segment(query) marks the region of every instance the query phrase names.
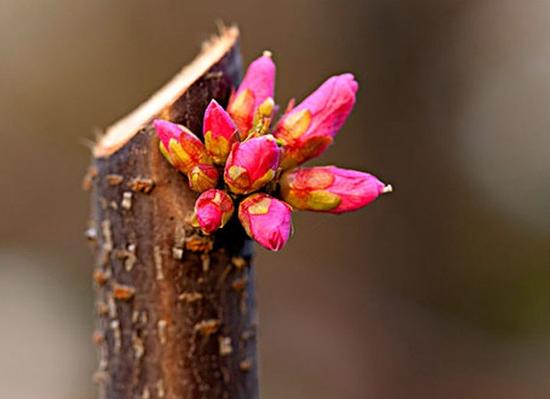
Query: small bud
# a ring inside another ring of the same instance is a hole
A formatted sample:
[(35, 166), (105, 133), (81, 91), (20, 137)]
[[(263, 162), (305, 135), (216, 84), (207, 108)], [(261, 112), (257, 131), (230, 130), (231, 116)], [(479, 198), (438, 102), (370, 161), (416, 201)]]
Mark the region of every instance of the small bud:
[(188, 174), (189, 186), (193, 191), (199, 192), (203, 192), (209, 189), (215, 188), (218, 182), (219, 174), (215, 166), (205, 164), (194, 166)]
[(367, 173), (357, 171), (338, 168), (331, 166), (320, 167), (300, 168), (285, 172), (281, 178), (281, 194), (283, 199), (296, 209), (331, 213), (335, 214), (357, 210), (373, 201), (381, 194), (387, 192), (391, 186), (386, 186), (375, 177)]
[(228, 113), (213, 99), (208, 106), (204, 114), (203, 133), (206, 150), (216, 164), (223, 164), (228, 156), (232, 143), (236, 141), (237, 137), (237, 128)]
[(242, 81), (236, 93), (231, 98), (227, 110), (235, 122), (243, 138), (247, 137), (249, 132), (253, 127), (254, 116), (257, 109), (269, 98), (274, 98), (275, 71), (276, 69), (271, 57), (270, 53), (263, 55), (250, 64)]
[(265, 135), (247, 140), (241, 143), (234, 144), (227, 160), (224, 173), (224, 179), (231, 191), (237, 194), (247, 194), (257, 190), (273, 179), (279, 166), (280, 150), (273, 136), (269, 135)]
[(207, 164), (211, 163), (204, 146), (200, 139), (184, 126), (178, 125), (168, 121), (157, 119), (152, 123), (160, 140), (160, 150), (167, 160), (176, 168), (180, 171), (185, 174), (189, 173), (192, 168), (199, 164)]
[(289, 237), (292, 229), (291, 214), (292, 211), (289, 205), (264, 193), (258, 193), (250, 196), (241, 202), (239, 207), (238, 216), (247, 234), (261, 245), (266, 248), (272, 251), (277, 251), (283, 248)]
[(268, 133), (271, 123), (272, 116), (275, 108), (275, 104), (273, 99), (269, 97), (259, 106), (254, 115), (253, 124), (253, 128), (247, 137), (257, 137)]
[(284, 142), (284, 152), (281, 166), (286, 169), (296, 166), (310, 159), (320, 155), (332, 142), (334, 137), (343, 125), (350, 113), (355, 103), (355, 95), (359, 86), (350, 73), (331, 77), (301, 103), (282, 116), (275, 129), (274, 136)]
[(265, 117), (270, 117), (272, 114), (275, 106), (273, 98), (269, 97), (264, 101), (264, 102), (260, 104), (257, 110), (257, 114), (260, 116)]
[(211, 189), (202, 193), (197, 199), (195, 203), (195, 216), (193, 224), (197, 227), (200, 227), (205, 234), (210, 234), (225, 225), (232, 215), (234, 211), (234, 206), (231, 197), (224, 191), (216, 189)]

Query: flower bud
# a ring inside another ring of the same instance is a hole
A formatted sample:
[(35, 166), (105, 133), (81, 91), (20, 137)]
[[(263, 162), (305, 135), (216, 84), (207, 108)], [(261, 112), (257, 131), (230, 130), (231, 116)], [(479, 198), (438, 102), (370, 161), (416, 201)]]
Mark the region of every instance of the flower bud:
[(275, 108), (275, 104), (273, 99), (269, 97), (261, 104), (259, 106), (254, 115), (253, 122), (253, 126), (251, 131), (249, 132), (248, 137), (257, 137), (268, 133), (271, 123), (272, 116)]
[(232, 144), (237, 138), (237, 128), (228, 113), (213, 99), (208, 106), (204, 114), (203, 133), (206, 150), (216, 164), (223, 164), (228, 156)]
[(223, 227), (231, 217), (234, 211), (234, 206), (231, 197), (224, 191), (216, 189), (209, 189), (201, 194), (197, 199), (195, 203), (195, 213), (193, 223), (195, 227), (199, 227), (206, 234), (210, 234), (218, 229)]
[(189, 130), (183, 126), (167, 121), (158, 119), (152, 123), (160, 140), (160, 150), (167, 160), (176, 168), (180, 171), (185, 174), (189, 173), (192, 168), (199, 164), (209, 164), (211, 161), (202, 142)]
[(272, 251), (277, 251), (283, 248), (289, 237), (292, 229), (291, 214), (292, 211), (289, 205), (264, 193), (258, 193), (250, 196), (242, 201), (239, 207), (238, 216), (240, 221), (248, 235), (264, 247)]
[(206, 164), (201, 164), (192, 168), (188, 174), (189, 186), (193, 191), (199, 192), (203, 192), (207, 190), (215, 188), (218, 182), (219, 174), (217, 170), (214, 166)]
[(331, 77), (301, 103), (282, 116), (275, 129), (275, 137), (284, 143), (284, 152), (281, 166), (286, 169), (296, 166), (310, 159), (320, 155), (332, 142), (334, 137), (342, 126), (353, 108), (355, 101), (355, 95), (358, 89), (358, 85), (351, 73)]
[(231, 97), (227, 109), (233, 120), (236, 124), (241, 134), (241, 138), (246, 138), (253, 126), (254, 118), (257, 109), (269, 98), (273, 99), (274, 95), (275, 71), (276, 69), (269, 52), (264, 52), (264, 55), (255, 60), (250, 64), (242, 81), (236, 93)]
[(273, 179), (279, 166), (280, 149), (272, 135), (266, 135), (246, 140), (241, 143), (235, 143), (232, 148), (225, 166), (224, 179), (231, 191), (237, 194), (247, 194), (257, 190)]
[(375, 177), (367, 173), (357, 171), (338, 168), (331, 166), (320, 167), (300, 168), (285, 172), (281, 178), (281, 197), (295, 209), (332, 213), (336, 214), (353, 211), (365, 206), (376, 199), (381, 194), (391, 191), (391, 186), (386, 186)]

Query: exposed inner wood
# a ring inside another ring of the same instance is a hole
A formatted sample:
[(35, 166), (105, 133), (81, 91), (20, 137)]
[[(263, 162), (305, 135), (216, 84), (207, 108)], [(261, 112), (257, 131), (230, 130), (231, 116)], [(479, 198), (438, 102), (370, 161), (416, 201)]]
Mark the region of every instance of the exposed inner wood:
[(108, 156), (120, 148), (143, 127), (155, 117), (162, 115), (167, 115), (167, 111), (188, 89), (197, 79), (205, 75), (212, 65), (216, 64), (237, 42), (239, 34), (238, 27), (223, 28), (219, 35), (204, 44), (202, 52), (188, 65), (184, 68), (148, 100), (132, 112), (108, 128), (105, 134), (98, 142), (93, 150), (95, 157), (104, 157)]

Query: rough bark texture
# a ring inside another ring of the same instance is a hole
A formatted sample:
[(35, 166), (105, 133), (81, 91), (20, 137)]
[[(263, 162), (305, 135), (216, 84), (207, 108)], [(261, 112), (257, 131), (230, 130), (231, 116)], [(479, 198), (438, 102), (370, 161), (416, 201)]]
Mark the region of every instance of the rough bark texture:
[[(97, 328), (93, 338), (99, 347), (100, 365), (94, 376), (100, 387), (100, 399), (207, 398), (239, 398), (254, 399), (258, 397), (256, 362), (256, 317), (250, 244), (238, 224), (229, 225), (213, 238), (204, 236), (190, 226), (189, 221), (196, 195), (188, 189), (185, 178), (167, 163), (158, 150), (158, 139), (148, 124), (110, 155), (94, 158), (89, 181), (92, 188), (92, 226), (88, 233), (96, 248)], [(168, 105), (162, 112), (163, 117), (185, 125), (196, 132), (201, 132), (203, 111), (212, 97), (226, 104), (232, 86), (236, 84), (240, 76), (240, 57), (236, 43), (176, 101)]]

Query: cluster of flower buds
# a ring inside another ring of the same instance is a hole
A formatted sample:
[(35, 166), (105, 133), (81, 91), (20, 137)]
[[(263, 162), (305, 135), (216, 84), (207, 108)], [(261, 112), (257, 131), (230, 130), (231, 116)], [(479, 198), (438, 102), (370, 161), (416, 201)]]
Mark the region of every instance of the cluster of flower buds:
[(193, 225), (209, 235), (227, 224), (237, 206), (238, 219), (248, 235), (269, 250), (278, 251), (285, 245), (292, 231), (291, 212), (295, 209), (339, 214), (356, 210), (375, 200), (380, 194), (391, 191), (391, 186), (385, 185), (371, 174), (331, 166), (303, 168), (297, 166), (323, 153), (332, 142), (353, 108), (358, 85), (351, 73), (330, 78), (298, 105), (294, 107), (293, 100), (272, 130), (272, 121), (276, 108), (274, 101), (275, 67), (270, 53), (266, 53), (251, 63), (239, 88), (232, 94), (226, 110), (213, 99), (207, 107), (204, 115), (202, 139), (185, 127), (163, 120), (155, 120), (153, 124), (160, 139), (160, 151), (173, 166), (188, 177), (189, 188), (200, 193), (196, 201)]

